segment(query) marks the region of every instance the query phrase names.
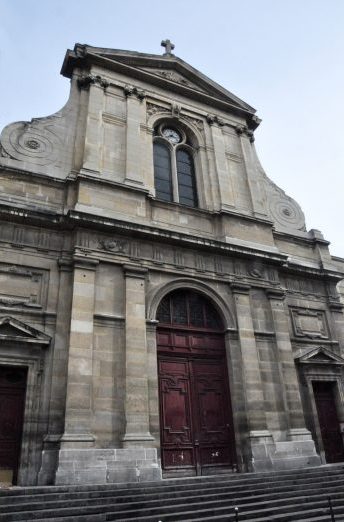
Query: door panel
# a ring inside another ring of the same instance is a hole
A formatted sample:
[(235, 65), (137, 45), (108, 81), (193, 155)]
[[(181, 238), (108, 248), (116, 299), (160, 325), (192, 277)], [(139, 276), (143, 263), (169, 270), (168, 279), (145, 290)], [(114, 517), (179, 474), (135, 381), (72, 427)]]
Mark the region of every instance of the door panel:
[(194, 452), (192, 426), (190, 385), (188, 361), (175, 359), (164, 359), (159, 361), (160, 414), (161, 422), (161, 433), (162, 461), (164, 469), (174, 469), (180, 467), (194, 467)]
[(162, 464), (165, 470), (182, 469), (190, 469), (195, 474), (200, 474), (210, 467), (224, 467), (233, 466), (235, 462), (234, 441), (231, 418), (229, 394), (227, 380), (225, 360), (199, 360), (192, 357), (186, 358), (171, 357), (160, 355), (159, 360), (159, 372)]
[(334, 391), (334, 383), (328, 382), (313, 382), (313, 387), (319, 422), (326, 460), (329, 463), (339, 462), (344, 460), (344, 451), (342, 435), (341, 435), (335, 402)]
[(26, 368), (0, 366), (0, 473), (2, 480), (16, 483), (22, 433), (26, 385)]

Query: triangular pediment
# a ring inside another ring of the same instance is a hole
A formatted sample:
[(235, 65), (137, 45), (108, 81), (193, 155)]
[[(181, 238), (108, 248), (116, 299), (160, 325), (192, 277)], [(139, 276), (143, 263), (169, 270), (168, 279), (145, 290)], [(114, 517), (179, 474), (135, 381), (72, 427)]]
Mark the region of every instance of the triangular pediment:
[[(251, 118), (256, 112), (254, 108), (175, 55), (157, 55), (128, 51), (114, 49), (94, 47), (87, 45), (76, 44), (73, 51), (69, 50), (66, 55), (61, 73), (70, 78), (75, 66), (82, 67), (83, 61), (88, 68), (91, 64), (100, 65), (105, 68), (117, 70), (137, 79), (142, 79), (157, 85), (191, 95), (205, 96), (210, 102), (216, 100), (242, 112)], [(258, 120), (255, 116), (251, 124), (258, 126)]]
[(326, 348), (321, 346), (316, 348), (310, 349), (305, 350), (295, 358), (296, 362), (306, 364), (325, 364), (344, 365), (344, 359), (330, 350)]
[(12, 341), (46, 345), (50, 343), (51, 338), (46, 334), (12, 317), (7, 316), (7, 317), (0, 318), (0, 340), (7, 341)]

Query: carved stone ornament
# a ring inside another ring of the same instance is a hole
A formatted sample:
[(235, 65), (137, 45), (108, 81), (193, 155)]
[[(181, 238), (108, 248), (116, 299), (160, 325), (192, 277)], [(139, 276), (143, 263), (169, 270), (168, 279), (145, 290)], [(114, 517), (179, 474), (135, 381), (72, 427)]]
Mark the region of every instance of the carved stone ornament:
[(105, 239), (99, 241), (100, 246), (106, 250), (109, 251), (120, 253), (125, 253), (125, 248), (127, 244), (127, 241), (114, 239)]
[(16, 122), (5, 127), (2, 133), (1, 156), (7, 157), (37, 165), (49, 165), (55, 163), (58, 159), (58, 155), (62, 145), (61, 139), (52, 125), (53, 117), (43, 119), (34, 119), (30, 122)]
[(206, 118), (209, 125), (213, 125), (215, 124), (221, 127), (225, 125), (225, 124), (224, 120), (223, 120), (216, 115), (207, 114)]
[(252, 130), (248, 129), (249, 128), (245, 125), (237, 125), (235, 129), (236, 133), (240, 136), (242, 135), (246, 135), (249, 139), (252, 144), (255, 140), (254, 134)]
[(178, 118), (180, 117), (181, 109), (180, 105), (176, 104), (172, 104), (171, 110), (172, 114), (173, 117)]
[(100, 86), (105, 90), (109, 85), (109, 82), (100, 76), (98, 75), (94, 75), (88, 74), (90, 75), (84, 75), (79, 78), (78, 78), (77, 82), (80, 89), (83, 89), (88, 90), (91, 84), (97, 84)]
[(147, 102), (146, 106), (147, 110), (147, 114), (150, 116), (159, 113), (166, 113), (170, 112), (168, 108), (157, 105)]
[(130, 97), (128, 96), (133, 96), (137, 97), (138, 100), (142, 101), (145, 97), (146, 95), (144, 91), (137, 88), (137, 87), (129, 85), (125, 85), (124, 88), (124, 92), (125, 96)]

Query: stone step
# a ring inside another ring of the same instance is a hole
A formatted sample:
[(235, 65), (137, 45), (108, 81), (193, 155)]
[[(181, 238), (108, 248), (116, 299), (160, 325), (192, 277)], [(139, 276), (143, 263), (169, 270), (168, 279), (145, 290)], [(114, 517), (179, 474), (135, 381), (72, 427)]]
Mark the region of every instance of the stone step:
[[(148, 522), (156, 519), (165, 522), (192, 520), (201, 516), (208, 516), (222, 515), (228, 518), (233, 515), (235, 506), (239, 507), (240, 517), (240, 522), (264, 516), (268, 519), (272, 516), (279, 515), (289, 516), (293, 512), (304, 513), (315, 509), (320, 510), (327, 508), (327, 494), (323, 495), (319, 494), (314, 497), (306, 498), (296, 498), (290, 497), (287, 503), (285, 499), (260, 502), (253, 504), (240, 503), (212, 502), (200, 502), (193, 504), (190, 503), (182, 505), (161, 507), (157, 508), (126, 511), (125, 515), (119, 512), (115, 513), (106, 513), (105, 521), (127, 522), (132, 521)], [(344, 491), (331, 495), (334, 505), (339, 502), (344, 507)]]
[(160, 505), (162, 501), (167, 502), (175, 499), (179, 502), (184, 501), (190, 501), (201, 496), (203, 500), (220, 500), (224, 498), (229, 501), (238, 502), (243, 498), (250, 503), (263, 500), (267, 498), (273, 499), (274, 497), (283, 498), (288, 498), (293, 492), (293, 496), (312, 495), (316, 495), (320, 492), (329, 494), (336, 492), (344, 491), (344, 476), (338, 477), (331, 477), (331, 481), (324, 481), (319, 478), (315, 481), (305, 484), (298, 483), (286, 484), (279, 486), (271, 485), (267, 491), (264, 484), (244, 492), (242, 486), (227, 486), (196, 490), (190, 489), (186, 491), (183, 487), (182, 495), (180, 491), (157, 493), (151, 492), (144, 494), (137, 491), (137, 494), (128, 496), (113, 495), (113, 494), (91, 497), (84, 493), (82, 494), (83, 498), (77, 498), (73, 497), (69, 498), (64, 497), (58, 500), (49, 500), (42, 503), (42, 499), (24, 503), (12, 503), (6, 506), (6, 514), (24, 511), (38, 511), (42, 509), (44, 504), (44, 509), (76, 508), (79, 506), (89, 506), (115, 504), (122, 510), (129, 506), (137, 507)]
[(152, 492), (169, 495), (180, 491), (181, 486), (184, 491), (192, 490), (201, 494), (203, 489), (214, 490), (221, 484), (220, 488), (239, 489), (244, 485), (253, 490), (258, 486), (263, 487), (273, 483), (274, 487), (278, 484), (291, 485), (299, 482), (310, 483), (316, 480), (322, 481), (326, 478), (329, 481), (341, 480), (344, 476), (344, 467), (338, 468), (319, 468), (315, 473), (292, 474), (273, 476), (269, 474), (235, 475), (220, 477), (203, 477), (196, 479), (192, 482), (181, 480), (166, 481), (155, 483), (110, 485), (110, 484), (89, 488), (75, 486), (58, 488), (54, 487), (36, 488), (16, 488), (9, 490), (0, 490), (1, 504), (5, 505), (13, 503), (17, 504), (28, 502), (32, 503), (31, 497), (34, 496), (36, 502), (45, 502), (64, 499), (105, 497), (113, 495), (129, 496), (135, 494), (148, 495)]
[[(9, 522), (27, 520), (36, 520), (38, 516), (44, 518), (77, 516), (82, 514), (86, 516), (99, 514), (101, 512), (106, 514), (105, 520), (149, 520), (154, 518), (168, 520), (181, 520), (192, 519), (190, 509), (195, 516), (201, 512), (205, 514), (226, 514), (237, 505), (240, 510), (240, 519), (246, 520), (246, 512), (251, 513), (253, 509), (258, 512), (275, 513), (282, 509), (283, 513), (289, 511), (291, 501), (294, 510), (295, 505), (305, 506), (311, 503), (320, 507), (326, 504), (329, 491), (320, 493), (314, 490), (313, 495), (285, 496), (285, 498), (274, 498), (267, 493), (263, 499), (247, 502), (247, 499), (234, 500), (217, 498), (213, 500), (205, 499), (194, 501), (187, 501), (183, 498), (171, 505), (161, 506), (161, 501), (150, 503), (148, 507), (143, 503), (132, 503), (124, 505), (111, 504), (107, 505), (103, 504), (96, 506), (61, 507), (57, 510), (44, 508), (39, 510), (24, 511), (13, 513), (8, 513), (0, 516), (0, 521)], [(335, 503), (338, 499), (344, 504), (344, 491), (340, 486), (339, 491), (331, 491), (331, 497)]]
[(312, 476), (319, 475), (324, 476), (328, 474), (344, 473), (344, 464), (335, 465), (325, 465), (320, 467), (310, 468), (299, 470), (290, 470), (275, 472), (254, 473), (246, 474), (236, 473), (196, 477), (165, 479), (160, 482), (128, 483), (89, 485), (49, 486), (14, 487), (7, 489), (0, 489), (0, 497), (16, 496), (18, 498), (23, 495), (52, 494), (97, 491), (106, 491), (111, 490), (116, 491), (119, 489), (134, 490), (138, 488), (142, 491), (142, 488), (170, 487), (174, 486), (180, 488), (180, 484), (191, 485), (201, 482), (212, 484), (219, 482), (250, 481), (248, 482), (273, 481), (287, 479), (288, 477), (298, 479), (307, 476)]
[(162, 482), (139, 484), (107, 484), (109, 485), (15, 488), (0, 493), (0, 522), (42, 521), (49, 522), (104, 522), (108, 521), (163, 522), (229, 521), (234, 520), (234, 506), (240, 506), (240, 521), (252, 522), (287, 521), (330, 521), (327, 499), (330, 494), (336, 514), (336, 522), (344, 521), (344, 465), (339, 465), (295, 471), (253, 474), (238, 474), (182, 479), (171, 479)]

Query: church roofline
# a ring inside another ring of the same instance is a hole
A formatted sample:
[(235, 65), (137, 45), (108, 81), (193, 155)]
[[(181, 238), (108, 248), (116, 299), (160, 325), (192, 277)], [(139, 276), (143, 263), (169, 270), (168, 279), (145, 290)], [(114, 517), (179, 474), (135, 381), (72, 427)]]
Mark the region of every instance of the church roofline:
[[(101, 65), (111, 70), (116, 70), (131, 75), (135, 67), (135, 78), (145, 80), (157, 85), (168, 85), (176, 91), (193, 97), (208, 104), (216, 105), (221, 109), (239, 114), (245, 118), (250, 129), (255, 130), (261, 121), (255, 114), (256, 110), (251, 106), (220, 85), (215, 82), (180, 58), (172, 54), (158, 55), (124, 50), (96, 47), (76, 43), (73, 50), (67, 50), (60, 74), (71, 79), (74, 68), (86, 69), (93, 65)], [(208, 90), (208, 92), (201, 92), (184, 85), (178, 84), (144, 69), (139, 67), (151, 67), (174, 70), (187, 76), (191, 79), (198, 82), (202, 87)]]

